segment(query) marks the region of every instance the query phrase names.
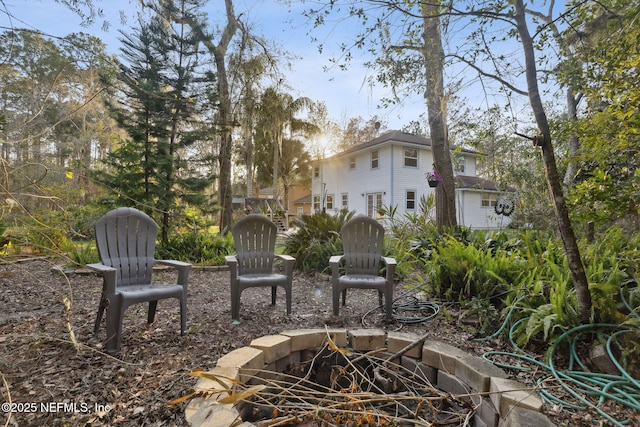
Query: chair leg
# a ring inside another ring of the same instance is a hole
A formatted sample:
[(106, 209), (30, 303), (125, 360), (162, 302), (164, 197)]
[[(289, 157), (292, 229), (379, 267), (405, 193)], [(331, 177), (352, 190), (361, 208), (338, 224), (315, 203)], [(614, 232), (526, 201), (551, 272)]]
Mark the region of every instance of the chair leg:
[(180, 298), (181, 312), (181, 335), (185, 335), (187, 330), (187, 304), (186, 295), (182, 298)]
[(232, 320), (239, 321), (240, 319), (239, 313), (240, 309), (240, 297), (241, 291), (237, 286), (233, 285), (231, 287), (231, 312)]
[(344, 306), (346, 303), (347, 288), (346, 290), (345, 288), (342, 292), (342, 305)]
[(337, 316), (339, 313), (340, 295), (340, 291), (337, 283), (333, 283), (332, 286), (332, 296), (333, 314)]
[(292, 305), (292, 287), (288, 285), (285, 289), (286, 297), (286, 307), (287, 315), (289, 316), (291, 315)]
[(113, 354), (119, 352), (121, 341), (122, 320), (121, 309), (122, 311), (121, 303), (114, 301), (110, 301), (106, 309), (106, 326), (107, 332), (106, 349), (108, 353)]
[(158, 301), (157, 300), (155, 301), (151, 301), (149, 302), (148, 319), (148, 324), (150, 324), (154, 322), (157, 305)]
[(276, 303), (277, 290), (277, 286), (272, 286), (271, 291), (271, 305), (275, 305)]
[(385, 308), (386, 320), (390, 322), (393, 318), (393, 288), (385, 290)]
[(100, 326), (100, 324), (102, 320), (105, 309), (107, 309), (108, 304), (108, 300), (105, 296), (104, 294), (103, 294), (100, 301), (96, 319), (94, 326), (94, 335), (98, 334)]

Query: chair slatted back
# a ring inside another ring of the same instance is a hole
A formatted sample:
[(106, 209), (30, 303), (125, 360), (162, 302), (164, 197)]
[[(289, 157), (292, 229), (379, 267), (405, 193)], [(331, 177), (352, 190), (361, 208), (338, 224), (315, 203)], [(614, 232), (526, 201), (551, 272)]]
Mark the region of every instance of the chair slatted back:
[(250, 274), (271, 273), (273, 269), (274, 256), (277, 233), (277, 228), (275, 224), (265, 216), (257, 214), (252, 214), (243, 218), (235, 224), (232, 231), (238, 264), (239, 275)]
[(158, 224), (146, 214), (134, 208), (121, 207), (109, 212), (97, 221), (95, 225), (96, 242), (99, 255), (102, 264), (113, 267), (119, 270), (118, 276), (118, 286), (122, 286), (142, 284), (150, 284), (152, 279), (153, 267), (155, 263), (155, 247), (158, 230)]
[(382, 254), (384, 239), (384, 227), (375, 219), (363, 216), (358, 216), (345, 223), (341, 230), (346, 274), (362, 274), (379, 275), (380, 261)]

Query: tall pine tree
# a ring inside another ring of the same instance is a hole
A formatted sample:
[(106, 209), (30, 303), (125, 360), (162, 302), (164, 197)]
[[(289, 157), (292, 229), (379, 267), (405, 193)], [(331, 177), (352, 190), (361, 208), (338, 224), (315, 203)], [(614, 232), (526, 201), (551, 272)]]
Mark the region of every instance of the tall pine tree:
[(119, 147), (110, 153), (105, 161), (109, 167), (97, 174), (97, 178), (116, 193), (120, 202), (129, 205), (135, 203), (161, 223), (161, 239), (164, 244), (168, 241), (172, 217), (188, 205), (206, 209), (205, 190), (210, 180), (198, 168), (200, 161), (189, 147), (207, 137), (202, 118), (209, 114), (214, 86), (213, 74), (201, 60), (204, 55), (200, 50), (201, 42), (181, 18), (187, 15), (204, 23), (205, 18), (199, 11), (202, 6), (201, 0), (159, 0), (150, 7), (151, 19), (139, 21), (139, 27), (122, 39), (123, 46), (121, 50), (123, 61), (115, 88), (117, 103), (110, 106), (117, 123), (127, 132), (127, 138), (121, 141)]

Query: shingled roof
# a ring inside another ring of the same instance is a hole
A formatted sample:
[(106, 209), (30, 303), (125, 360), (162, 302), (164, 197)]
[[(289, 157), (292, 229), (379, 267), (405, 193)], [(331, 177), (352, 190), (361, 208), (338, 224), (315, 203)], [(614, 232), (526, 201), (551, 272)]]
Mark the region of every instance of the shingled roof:
[[(499, 189), (496, 182), (479, 177), (475, 176), (457, 175), (455, 177), (456, 187), (460, 189), (473, 189), (491, 191), (505, 191), (500, 189)], [(515, 191), (515, 189), (511, 188), (507, 188), (506, 191)]]
[[(385, 133), (369, 141), (351, 147), (346, 150), (336, 154), (336, 157), (343, 156), (348, 154), (391, 142), (405, 143), (418, 145), (426, 147), (431, 147), (432, 145), (431, 139), (409, 133), (396, 130), (393, 130)], [(462, 149), (463, 152), (474, 153), (474, 151)]]

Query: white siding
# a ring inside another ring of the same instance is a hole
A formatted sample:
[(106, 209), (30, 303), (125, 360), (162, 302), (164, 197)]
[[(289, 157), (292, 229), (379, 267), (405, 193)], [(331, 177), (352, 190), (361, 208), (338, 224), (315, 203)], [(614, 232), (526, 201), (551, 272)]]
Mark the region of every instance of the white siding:
[[(376, 193), (382, 194), (382, 205), (397, 207), (397, 216), (402, 217), (406, 214), (406, 191), (415, 191), (415, 208), (418, 209), (420, 199), (433, 193), (435, 189), (428, 186), (425, 174), (433, 170), (433, 158), (431, 149), (427, 146), (394, 140), (389, 142), (366, 148), (359, 151), (314, 162), (314, 166), (319, 166), (319, 177), (312, 177), (312, 195), (321, 197), (321, 208), (325, 206), (324, 197), (328, 194), (333, 196), (334, 208), (326, 211), (331, 214), (339, 212), (342, 207), (342, 195), (346, 194), (348, 198), (348, 210), (367, 215), (367, 194)], [(460, 189), (456, 191), (457, 218), (460, 225), (476, 228), (497, 228), (508, 224), (511, 218), (496, 214), (493, 208), (482, 208), (482, 192)], [(469, 153), (459, 153), (464, 162), (464, 175), (476, 176), (476, 160), (474, 155)], [(418, 149), (417, 167), (405, 166), (404, 161), (405, 148)], [(371, 169), (371, 151), (378, 151), (378, 169)], [(350, 162), (355, 156), (355, 168), (350, 169)]]
[(426, 173), (432, 171), (433, 167), (433, 159), (431, 150), (422, 149), (418, 149), (418, 168), (404, 166), (404, 154), (405, 148), (415, 148), (409, 145), (403, 145), (399, 144), (393, 146), (393, 155), (394, 173), (391, 179), (389, 191), (389, 201), (388, 205), (397, 206), (397, 211), (398, 215), (403, 216), (406, 212), (406, 191), (411, 190), (416, 192), (416, 204), (421, 197), (425, 197), (435, 190), (429, 187), (426, 180)]
[(456, 201), (458, 220), (459, 225), (476, 229), (494, 229), (507, 226), (511, 221), (511, 217), (496, 214), (493, 207), (482, 207), (482, 191), (456, 190)]

